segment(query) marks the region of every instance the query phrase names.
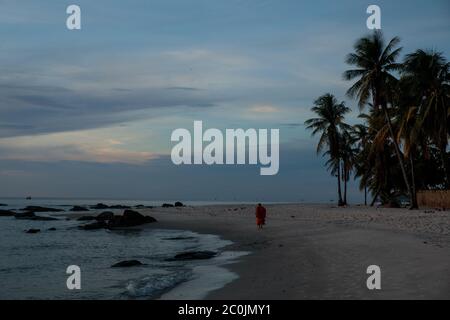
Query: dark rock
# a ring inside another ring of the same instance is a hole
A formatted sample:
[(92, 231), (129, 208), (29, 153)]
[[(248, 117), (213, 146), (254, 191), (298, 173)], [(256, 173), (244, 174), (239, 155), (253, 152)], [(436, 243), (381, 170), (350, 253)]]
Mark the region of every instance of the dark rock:
[(187, 236), (183, 237), (184, 236), (180, 236), (178, 237), (174, 237), (164, 238), (164, 240), (190, 240), (195, 239), (195, 237), (191, 237)]
[(157, 222), (155, 221), (157, 220), (152, 217), (143, 215), (138, 212), (131, 210), (125, 210), (123, 214), (123, 216), (113, 216), (113, 218), (108, 221), (108, 228), (118, 228), (135, 226), (150, 223)]
[(130, 206), (122, 205), (115, 205), (108, 207), (111, 209), (128, 209), (132, 208)]
[(88, 211), (90, 210), (85, 207), (79, 206), (74, 206), (69, 210), (74, 212), (81, 211)]
[(178, 202), (175, 202), (174, 206), (177, 207), (183, 207), (184, 206), (182, 202), (176, 201)]
[(176, 261), (185, 260), (195, 260), (206, 259), (210, 259), (216, 256), (217, 254), (216, 252), (208, 251), (192, 251), (190, 252), (186, 252), (178, 254), (173, 258), (168, 260)]
[(0, 206), (9, 206), (6, 204), (0, 203)]
[(164, 208), (174, 207), (174, 205), (173, 204), (163, 203), (162, 206)]
[(30, 229), (25, 232), (31, 234), (39, 233), (40, 231), (40, 229)]
[(102, 229), (107, 227), (107, 224), (105, 222), (101, 221), (99, 221), (89, 224), (80, 226), (77, 228), (84, 230), (95, 230)]
[(96, 216), (95, 219), (99, 221), (103, 221), (110, 220), (114, 218), (114, 213), (109, 211), (105, 211)]
[(99, 203), (97, 204), (89, 207), (92, 209), (105, 209), (109, 208), (109, 206), (102, 203)]
[(45, 207), (35, 206), (28, 206), (20, 210), (22, 211), (39, 212), (61, 212), (65, 210), (59, 209)]
[(30, 220), (39, 221), (55, 221), (59, 219), (52, 217), (36, 216), (31, 218), (30, 219)]
[(78, 218), (77, 217), (77, 221), (91, 221), (97, 219), (93, 216), (82, 216)]
[(14, 215), (16, 219), (23, 220), (46, 221), (54, 221), (59, 219), (52, 217), (50, 217), (36, 216), (34, 212), (24, 212), (22, 213), (17, 213)]
[(50, 231), (56, 231), (56, 228), (52, 227), (52, 228), (47, 229)]
[(27, 218), (31, 218), (36, 216), (34, 212), (23, 212), (19, 213), (15, 213), (15, 218), (19, 219), (24, 218), (22, 219)]
[(143, 215), (138, 212), (131, 210), (125, 210), (122, 216), (115, 215), (111, 212), (105, 212), (96, 217), (98, 221), (90, 224), (79, 226), (80, 229), (87, 230), (93, 230), (105, 228), (113, 229), (116, 228), (120, 228), (136, 226), (148, 223), (157, 222), (153, 217)]
[(127, 261), (122, 261), (115, 264), (110, 267), (128, 267), (144, 265), (139, 261), (137, 260), (125, 260)]
[(155, 207), (151, 206), (147, 206), (143, 205), (139, 204), (141, 205), (137, 205), (133, 208), (140, 209), (144, 209), (146, 208), (151, 209)]
[(0, 210), (0, 216), (14, 216), (16, 213), (12, 211), (8, 210)]

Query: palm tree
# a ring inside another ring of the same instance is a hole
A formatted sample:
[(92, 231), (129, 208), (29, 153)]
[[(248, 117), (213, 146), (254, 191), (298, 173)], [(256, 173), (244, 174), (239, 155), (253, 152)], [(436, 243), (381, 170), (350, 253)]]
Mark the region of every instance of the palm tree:
[(350, 126), (350, 131), (348, 127), (344, 129), (341, 134), (340, 145), (340, 151), (342, 162), (342, 179), (344, 183), (344, 194), (343, 201), (346, 206), (347, 204), (347, 184), (350, 178), (350, 176), (354, 168), (356, 160), (357, 150), (355, 147), (356, 139), (352, 136), (351, 132), (352, 128)]
[(304, 122), (308, 129), (312, 130), (312, 137), (320, 133), (320, 138), (317, 147), (317, 153), (321, 153), (327, 145), (329, 149), (324, 153), (329, 155), (330, 160), (333, 164), (331, 172), (336, 174), (338, 182), (338, 205), (340, 206), (344, 205), (341, 188), (341, 168), (340, 161), (341, 157), (340, 146), (340, 131), (349, 127), (344, 122), (344, 117), (346, 113), (350, 112), (349, 108), (345, 106), (344, 102), (338, 103), (337, 99), (332, 94), (328, 93), (314, 101), (314, 105), (311, 109), (311, 111), (317, 114), (319, 118), (313, 118)]
[[(367, 162), (368, 157), (369, 135), (368, 128), (365, 124), (361, 124), (354, 125), (351, 133), (355, 142), (356, 146), (355, 155), (356, 159), (354, 164), (356, 172), (355, 177), (360, 177), (360, 190), (364, 188), (364, 203), (367, 207), (367, 189), (368, 185), (366, 177), (370, 169), (368, 161)], [(367, 115), (360, 115), (361, 118)]]
[(349, 80), (358, 79), (346, 93), (351, 97), (357, 97), (361, 111), (371, 99), (373, 109), (380, 109), (384, 115), (388, 129), (402, 174), (406, 189), (411, 201), (411, 208), (415, 207), (413, 194), (406, 171), (402, 154), (392, 125), (390, 112), (388, 105), (392, 100), (392, 96), (395, 91), (395, 87), (398, 81), (392, 73), (401, 69), (401, 64), (396, 62), (402, 48), (397, 48), (400, 41), (396, 36), (386, 45), (381, 31), (376, 31), (371, 35), (359, 39), (354, 46), (355, 52), (349, 54), (346, 60), (347, 64), (356, 66), (358, 69), (347, 70), (344, 74), (344, 79)]
[(420, 49), (410, 54), (406, 55), (402, 70), (402, 79), (409, 88), (409, 91), (412, 93), (411, 110), (407, 113), (411, 115), (413, 110), (417, 119), (414, 125), (415, 131), (412, 133), (420, 133), (426, 132), (429, 136), (430, 140), (437, 146), (440, 151), (441, 164), (444, 174), (444, 188), (450, 188), (450, 170), (448, 166), (447, 148), (448, 144), (450, 114), (449, 110), (450, 64), (445, 58), (442, 53), (429, 50), (420, 50)]

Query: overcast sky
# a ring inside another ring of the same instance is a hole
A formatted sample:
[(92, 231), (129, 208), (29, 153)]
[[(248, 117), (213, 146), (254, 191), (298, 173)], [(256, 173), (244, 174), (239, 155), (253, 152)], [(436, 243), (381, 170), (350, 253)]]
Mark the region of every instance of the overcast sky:
[[(356, 39), (368, 33), (366, 7), (376, 3), (382, 8), (382, 27), (386, 37), (400, 36), (405, 53), (421, 48), (431, 48), (444, 52), (447, 57), (450, 50), (450, 4), (449, 0), (419, 1), (347, 1), (247, 0), (55, 1), (0, 0), (0, 197), (23, 196), (151, 199), (277, 201), (328, 201), (336, 198), (336, 181), (323, 168), (323, 159), (315, 154), (316, 139), (304, 130), (303, 122), (313, 115), (309, 111), (315, 98), (327, 92), (333, 93), (355, 111), (347, 119), (354, 124), (358, 115), (356, 103), (346, 98), (345, 93), (350, 84), (342, 80), (342, 73), (346, 68), (344, 60)], [(273, 177), (261, 177), (256, 166), (175, 167), (170, 160), (170, 133), (177, 128), (192, 128), (194, 120), (202, 120), (206, 128), (280, 128), (280, 173)], [(77, 3), (82, 9), (82, 29), (77, 31), (66, 30), (66, 6)], [(361, 196), (354, 183), (350, 191), (350, 200), (360, 201)]]

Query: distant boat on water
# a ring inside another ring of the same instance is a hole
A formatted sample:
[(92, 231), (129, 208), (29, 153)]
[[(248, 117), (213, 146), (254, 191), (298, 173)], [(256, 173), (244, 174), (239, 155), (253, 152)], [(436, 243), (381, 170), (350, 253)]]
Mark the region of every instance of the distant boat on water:
[(31, 196), (27, 196), (26, 199), (27, 200), (31, 200), (33, 198)]

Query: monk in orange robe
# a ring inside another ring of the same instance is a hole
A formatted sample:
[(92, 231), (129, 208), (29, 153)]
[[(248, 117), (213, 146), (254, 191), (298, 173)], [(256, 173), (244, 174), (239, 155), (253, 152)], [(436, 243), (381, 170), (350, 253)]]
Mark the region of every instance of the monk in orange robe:
[(256, 214), (255, 212), (256, 218), (256, 222), (258, 229), (262, 229), (264, 224), (265, 224), (266, 213), (266, 209), (259, 203), (256, 208)]

